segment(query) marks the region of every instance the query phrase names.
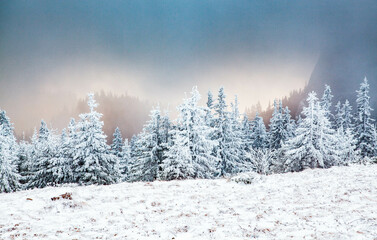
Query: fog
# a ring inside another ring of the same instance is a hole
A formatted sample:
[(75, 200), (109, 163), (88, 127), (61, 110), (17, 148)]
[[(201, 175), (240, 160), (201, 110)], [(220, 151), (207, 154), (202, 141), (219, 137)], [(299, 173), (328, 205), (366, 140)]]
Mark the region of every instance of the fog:
[[(6, 110), (12, 119), (19, 135), (22, 131), (30, 131), (43, 118), (54, 127), (61, 128), (68, 122), (70, 115), (77, 117), (78, 102), (89, 92), (98, 92), (102, 90), (118, 95), (125, 93), (151, 103), (175, 106), (195, 84), (204, 96), (208, 90), (216, 91), (220, 86), (224, 86), (230, 99), (237, 93), (243, 109), (259, 101), (265, 106), (275, 98), (283, 97), (293, 90), (305, 87), (311, 77), (316, 82), (329, 82), (322, 77), (313, 77), (311, 72), (323, 62), (332, 62), (324, 72), (330, 72), (337, 61), (325, 60), (341, 52), (356, 52), (363, 56), (376, 56), (376, 15), (377, 9), (375, 1), (219, 1), (110, 1), (0, 1), (0, 107)], [(361, 61), (353, 60), (347, 71), (358, 73), (361, 68), (373, 76), (376, 62), (374, 57), (366, 57)], [(120, 118), (117, 124), (130, 124), (129, 120)], [(362, 68), (366, 61), (369, 67)]]

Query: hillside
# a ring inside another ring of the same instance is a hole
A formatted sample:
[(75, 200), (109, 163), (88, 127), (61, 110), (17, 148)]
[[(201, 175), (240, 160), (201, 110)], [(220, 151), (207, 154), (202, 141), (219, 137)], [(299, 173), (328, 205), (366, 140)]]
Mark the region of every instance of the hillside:
[(150, 183), (124, 183), (107, 186), (67, 186), (23, 191), (7, 194), (0, 194), (0, 239), (250, 239), (254, 237), (260, 239), (377, 239), (377, 165), (367, 166), (334, 167), (330, 169), (317, 169), (296, 173), (278, 174), (264, 177), (250, 185), (236, 183), (227, 179), (209, 180), (194, 180), (163, 182), (159, 181)]

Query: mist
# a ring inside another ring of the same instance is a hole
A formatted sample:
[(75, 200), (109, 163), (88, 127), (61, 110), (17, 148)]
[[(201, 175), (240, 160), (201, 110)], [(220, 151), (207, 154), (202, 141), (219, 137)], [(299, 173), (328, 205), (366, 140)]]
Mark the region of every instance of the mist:
[[(243, 109), (259, 101), (265, 106), (274, 99), (286, 96), (293, 90), (303, 88), (309, 82), (330, 82), (320, 77), (313, 77), (313, 70), (318, 68), (330, 52), (357, 52), (359, 56), (376, 56), (376, 41), (377, 4), (373, 1), (194, 1), (187, 2), (175, 1), (63, 1), (1, 1), (0, 9), (0, 107), (6, 110), (14, 123), (18, 134), (24, 131), (31, 131), (43, 118), (56, 128), (63, 128), (68, 122), (69, 118), (77, 116), (78, 105), (88, 92), (107, 92), (119, 97), (123, 94), (138, 98), (148, 108), (159, 103), (165, 105), (170, 104), (172, 111), (194, 84), (198, 86), (204, 98), (208, 90), (215, 92), (223, 85), (230, 101), (236, 93)], [(361, 57), (362, 61), (352, 59), (347, 71), (355, 74), (351, 77), (357, 78), (361, 69), (374, 78), (377, 61), (375, 57)], [(132, 125), (130, 119), (118, 117), (117, 124)], [(134, 114), (135, 119), (147, 118), (144, 110)], [(113, 112), (107, 111), (106, 118), (111, 119)], [(331, 72), (333, 64), (329, 64), (327, 72)], [(140, 127), (131, 127), (137, 131)]]

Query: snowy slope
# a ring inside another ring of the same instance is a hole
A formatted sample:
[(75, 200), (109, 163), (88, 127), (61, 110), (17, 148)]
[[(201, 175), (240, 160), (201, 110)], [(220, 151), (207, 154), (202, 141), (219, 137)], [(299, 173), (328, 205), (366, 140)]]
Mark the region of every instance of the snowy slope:
[[(89, 186), (85, 187), (69, 186), (31, 190), (8, 194), (0, 194), (0, 239), (65, 239), (238, 239), (250, 239), (254, 237), (261, 239), (377, 239), (377, 165), (369, 166), (335, 167), (325, 170), (320, 169), (264, 177), (258, 182), (250, 185), (240, 184), (223, 179), (217, 180), (197, 180), (143, 183), (125, 183), (108, 186)], [(72, 193), (72, 200), (66, 199), (50, 200), (66, 192)]]

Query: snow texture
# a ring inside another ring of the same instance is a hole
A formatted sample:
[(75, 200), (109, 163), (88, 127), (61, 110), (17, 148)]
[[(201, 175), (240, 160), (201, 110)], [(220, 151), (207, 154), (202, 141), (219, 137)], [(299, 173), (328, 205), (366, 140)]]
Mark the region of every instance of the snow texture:
[[(308, 169), (302, 172), (270, 175), (250, 184), (237, 183), (226, 179), (209, 180), (161, 181), (112, 184), (108, 186), (81, 186), (69, 185), (0, 194), (0, 239), (168, 239), (343, 239), (377, 239), (377, 165), (354, 165), (349, 167), (333, 167), (329, 169)], [(66, 193), (71, 193), (71, 198), (59, 196)]]

